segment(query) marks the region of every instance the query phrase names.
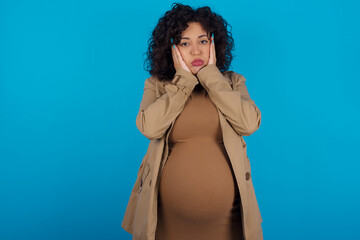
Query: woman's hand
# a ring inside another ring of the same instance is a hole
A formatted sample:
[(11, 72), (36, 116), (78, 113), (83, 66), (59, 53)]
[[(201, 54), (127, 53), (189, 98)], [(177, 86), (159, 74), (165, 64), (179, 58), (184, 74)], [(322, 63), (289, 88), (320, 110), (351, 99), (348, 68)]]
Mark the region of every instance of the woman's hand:
[(182, 58), (182, 57), (178, 49), (174, 43), (171, 48), (172, 50), (172, 56), (175, 70), (177, 71), (182, 68), (183, 69), (191, 73), (191, 71)]
[(214, 34), (212, 34), (210, 46), (210, 51), (208, 65), (212, 64), (216, 65), (216, 54), (215, 47), (214, 38)]

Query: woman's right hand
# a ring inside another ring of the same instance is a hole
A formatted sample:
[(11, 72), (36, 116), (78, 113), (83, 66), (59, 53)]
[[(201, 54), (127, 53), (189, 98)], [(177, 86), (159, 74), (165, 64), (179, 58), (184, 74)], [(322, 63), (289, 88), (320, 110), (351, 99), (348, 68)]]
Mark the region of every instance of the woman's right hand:
[(191, 73), (191, 71), (187, 65), (186, 64), (184, 60), (183, 60), (181, 55), (180, 52), (175, 44), (173, 44), (171, 48), (172, 50), (172, 56), (175, 70), (178, 71), (179, 69), (183, 69)]

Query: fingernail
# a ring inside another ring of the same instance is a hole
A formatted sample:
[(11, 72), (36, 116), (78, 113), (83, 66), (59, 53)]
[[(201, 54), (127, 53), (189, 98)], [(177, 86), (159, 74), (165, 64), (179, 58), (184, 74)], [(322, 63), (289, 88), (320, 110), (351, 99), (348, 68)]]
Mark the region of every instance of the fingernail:
[(212, 33), (212, 43), (214, 40), (214, 33)]
[(174, 50), (175, 49), (175, 45), (173, 45)]

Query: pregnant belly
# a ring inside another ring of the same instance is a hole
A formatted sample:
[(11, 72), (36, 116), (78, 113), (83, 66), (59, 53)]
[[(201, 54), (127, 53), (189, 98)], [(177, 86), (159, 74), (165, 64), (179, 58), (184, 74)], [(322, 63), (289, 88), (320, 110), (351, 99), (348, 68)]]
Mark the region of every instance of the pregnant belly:
[(173, 146), (163, 170), (161, 178), (159, 193), (159, 202), (161, 210), (165, 213), (173, 217), (187, 221), (202, 221), (210, 222), (229, 217), (233, 208), (233, 203), (238, 192), (235, 178), (232, 171), (230, 162), (227, 155), (223, 144), (210, 141), (205, 142), (178, 143)]

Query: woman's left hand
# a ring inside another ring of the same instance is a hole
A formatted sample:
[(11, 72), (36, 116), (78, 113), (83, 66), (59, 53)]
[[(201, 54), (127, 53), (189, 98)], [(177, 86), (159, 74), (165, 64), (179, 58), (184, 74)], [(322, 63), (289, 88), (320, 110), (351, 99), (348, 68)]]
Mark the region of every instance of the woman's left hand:
[(212, 64), (216, 65), (216, 54), (215, 47), (214, 38), (214, 34), (212, 34), (210, 46), (210, 54), (209, 58), (208, 65)]

